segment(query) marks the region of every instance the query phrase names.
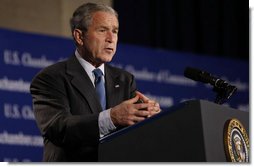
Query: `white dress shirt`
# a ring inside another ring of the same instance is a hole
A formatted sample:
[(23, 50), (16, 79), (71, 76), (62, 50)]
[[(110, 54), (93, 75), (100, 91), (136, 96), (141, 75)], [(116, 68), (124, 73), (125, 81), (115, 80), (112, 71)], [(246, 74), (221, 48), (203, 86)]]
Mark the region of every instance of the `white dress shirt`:
[[(111, 108), (100, 112), (98, 122), (99, 127), (100, 137), (102, 137), (112, 131), (116, 129), (116, 128), (113, 123), (111, 119), (110, 114)], [(95, 86), (94, 82), (95, 78), (93, 71), (95, 68), (95, 67), (81, 57), (77, 50), (75, 51), (75, 55), (80, 63), (87, 73), (90, 79), (94, 86)], [(102, 71), (103, 75), (103, 81), (105, 85), (105, 77), (104, 68), (104, 64), (102, 64), (102, 65), (98, 67)]]

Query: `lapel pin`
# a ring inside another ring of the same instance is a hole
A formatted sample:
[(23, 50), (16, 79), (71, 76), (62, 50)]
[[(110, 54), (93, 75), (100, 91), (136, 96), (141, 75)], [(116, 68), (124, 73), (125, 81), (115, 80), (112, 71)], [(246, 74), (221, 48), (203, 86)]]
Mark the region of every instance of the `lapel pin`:
[(119, 85), (115, 85), (115, 88), (121, 87)]

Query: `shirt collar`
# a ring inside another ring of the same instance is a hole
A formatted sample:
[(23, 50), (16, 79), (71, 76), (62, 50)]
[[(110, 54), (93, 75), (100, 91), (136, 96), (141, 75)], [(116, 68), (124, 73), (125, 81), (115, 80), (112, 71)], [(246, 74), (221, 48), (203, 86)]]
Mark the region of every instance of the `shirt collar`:
[[(79, 52), (76, 50), (75, 53), (75, 55), (80, 63), (87, 73), (93, 73), (92, 71), (97, 68), (94, 67), (94, 66), (80, 56)], [(104, 70), (104, 64), (102, 64), (102, 65), (98, 67), (102, 72), (104, 76), (105, 75)]]

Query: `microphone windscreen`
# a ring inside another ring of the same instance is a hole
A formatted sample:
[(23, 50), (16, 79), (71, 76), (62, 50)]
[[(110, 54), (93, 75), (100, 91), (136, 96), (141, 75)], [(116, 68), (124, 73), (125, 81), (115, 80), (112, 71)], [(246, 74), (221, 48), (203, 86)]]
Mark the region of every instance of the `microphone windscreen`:
[(202, 71), (199, 70), (191, 67), (186, 67), (184, 72), (184, 76), (188, 78), (192, 79), (196, 81), (199, 81), (200, 79), (200, 75)]

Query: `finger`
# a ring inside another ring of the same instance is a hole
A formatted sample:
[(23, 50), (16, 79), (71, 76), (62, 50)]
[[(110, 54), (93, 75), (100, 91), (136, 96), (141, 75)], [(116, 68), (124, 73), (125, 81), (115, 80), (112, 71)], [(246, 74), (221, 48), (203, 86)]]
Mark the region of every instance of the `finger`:
[(132, 104), (136, 103), (139, 99), (139, 96), (137, 94), (135, 97), (128, 100), (125, 102)]
[(145, 117), (143, 117), (132, 115), (130, 118), (129, 116), (127, 121), (126, 119), (126, 123), (129, 125), (132, 125), (138, 122), (145, 120)]
[(160, 108), (160, 106), (158, 102), (151, 100), (150, 99), (148, 103), (152, 105), (151, 106), (155, 107)]
[(139, 104), (135, 104), (135, 108), (138, 110), (147, 108), (151, 105), (147, 103), (137, 103)]
[(139, 110), (135, 112), (134, 115), (137, 116), (142, 117), (146, 117), (151, 113), (149, 111), (143, 110)]
[(148, 102), (149, 98), (145, 96), (145, 95), (138, 91), (136, 91), (136, 95), (138, 95), (141, 100), (146, 103)]
[(157, 113), (161, 111), (162, 110), (158, 107), (152, 107), (147, 109), (149, 110), (147, 111), (152, 112), (156, 112)]
[(147, 109), (147, 111), (151, 112), (156, 110), (157, 109), (153, 106), (149, 106)]
[(147, 116), (150, 117), (159, 113), (160, 112), (152, 112)]
[(133, 121), (127, 121), (126, 125), (128, 126), (133, 125), (136, 123)]
[(159, 103), (156, 103), (155, 106), (156, 107), (158, 108), (158, 112), (162, 111), (161, 110)]
[(139, 122), (145, 120), (145, 117), (140, 117), (137, 116), (133, 117), (133, 119), (134, 122)]
[(153, 100), (149, 99), (147, 103), (152, 104), (150, 105), (155, 106), (157, 102)]
[(159, 102), (158, 104), (156, 101), (155, 106), (160, 108)]

